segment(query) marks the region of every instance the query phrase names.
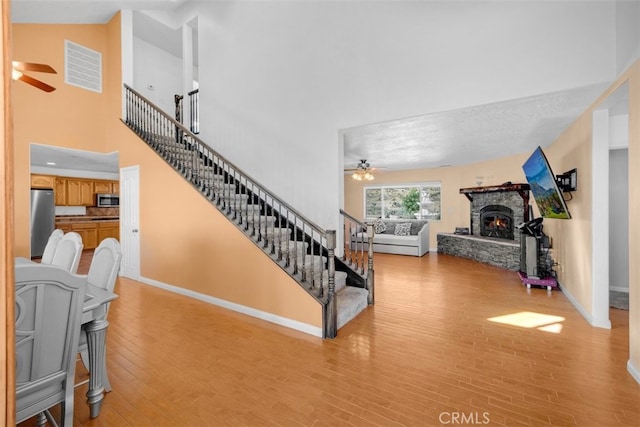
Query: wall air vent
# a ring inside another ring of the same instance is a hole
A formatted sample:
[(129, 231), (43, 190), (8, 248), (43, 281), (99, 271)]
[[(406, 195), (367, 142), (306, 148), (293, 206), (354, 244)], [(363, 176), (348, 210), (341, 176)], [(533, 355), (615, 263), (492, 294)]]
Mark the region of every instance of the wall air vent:
[(102, 93), (102, 57), (101, 53), (67, 40), (65, 40), (65, 83), (92, 91)]

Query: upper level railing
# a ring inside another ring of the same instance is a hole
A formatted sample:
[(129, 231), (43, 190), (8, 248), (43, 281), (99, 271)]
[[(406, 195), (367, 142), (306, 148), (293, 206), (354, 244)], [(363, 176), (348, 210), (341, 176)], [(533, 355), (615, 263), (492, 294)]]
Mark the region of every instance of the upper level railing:
[[(222, 212), (277, 261), (279, 265), (305, 287), (324, 307), (323, 337), (332, 338), (337, 335), (337, 320), (335, 286), (335, 259), (336, 235), (335, 230), (326, 230), (313, 222), (210, 147), (180, 123), (168, 115), (125, 83), (124, 87), (126, 107), (124, 122), (189, 181)], [(322, 268), (326, 262), (327, 272)], [(286, 236), (280, 233), (284, 229)]]
[(190, 105), (190, 129), (192, 133), (196, 134), (200, 134), (200, 128), (199, 123), (200, 125), (199, 112), (199, 89), (196, 89), (188, 93)]
[[(199, 103), (199, 89), (196, 89), (188, 93), (188, 97), (190, 109), (190, 114), (189, 129), (194, 134), (200, 134)], [(174, 95), (175, 113), (175, 120), (184, 125), (184, 112), (183, 103), (184, 95)]]

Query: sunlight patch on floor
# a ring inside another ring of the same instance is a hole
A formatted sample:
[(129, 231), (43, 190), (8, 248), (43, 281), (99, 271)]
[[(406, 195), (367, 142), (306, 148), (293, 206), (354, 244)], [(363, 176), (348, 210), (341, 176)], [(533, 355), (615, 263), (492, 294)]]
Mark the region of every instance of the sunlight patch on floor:
[(526, 328), (536, 328), (542, 331), (556, 333), (560, 333), (562, 329), (561, 323), (566, 319), (564, 317), (551, 315), (540, 313), (523, 311), (525, 312), (515, 313), (486, 319), (493, 322)]

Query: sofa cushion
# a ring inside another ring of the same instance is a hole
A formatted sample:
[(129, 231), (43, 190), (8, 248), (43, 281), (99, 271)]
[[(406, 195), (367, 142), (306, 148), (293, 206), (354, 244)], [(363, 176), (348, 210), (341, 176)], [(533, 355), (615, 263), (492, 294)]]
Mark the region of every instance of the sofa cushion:
[(376, 233), (383, 233), (387, 228), (387, 224), (381, 219), (383, 218), (378, 218), (374, 221), (373, 226), (375, 234)]
[(402, 223), (396, 224), (395, 230), (394, 234), (398, 236), (406, 236), (410, 235), (411, 227), (411, 223), (407, 222), (408, 223)]
[(429, 223), (428, 222), (427, 220), (416, 220), (411, 222), (411, 230), (410, 234), (413, 235), (417, 235), (425, 224)]
[(402, 236), (383, 234), (379, 234), (374, 237), (374, 244), (398, 245), (401, 246), (415, 246), (418, 239), (417, 236)]
[(396, 224), (393, 222), (392, 222), (388, 221), (390, 222), (385, 222), (386, 226), (386, 228), (384, 232), (380, 234), (389, 234), (393, 235), (395, 234), (395, 230)]

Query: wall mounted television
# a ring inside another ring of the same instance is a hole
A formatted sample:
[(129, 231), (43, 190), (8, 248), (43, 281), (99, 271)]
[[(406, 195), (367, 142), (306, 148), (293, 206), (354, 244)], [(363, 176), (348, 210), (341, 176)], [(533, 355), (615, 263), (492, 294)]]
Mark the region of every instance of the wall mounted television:
[(543, 218), (547, 218), (570, 219), (571, 217), (562, 193), (557, 185), (556, 176), (553, 172), (541, 147), (538, 146), (522, 167), (526, 178), (530, 186), (534, 199)]

